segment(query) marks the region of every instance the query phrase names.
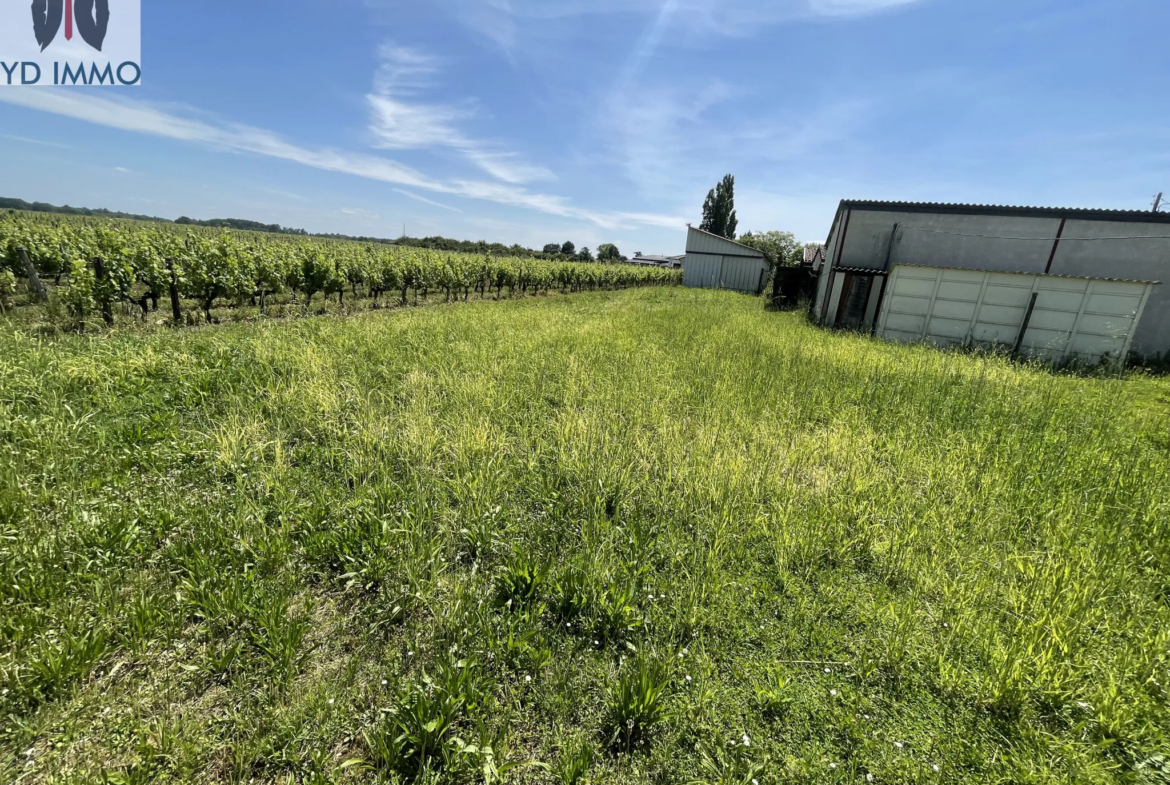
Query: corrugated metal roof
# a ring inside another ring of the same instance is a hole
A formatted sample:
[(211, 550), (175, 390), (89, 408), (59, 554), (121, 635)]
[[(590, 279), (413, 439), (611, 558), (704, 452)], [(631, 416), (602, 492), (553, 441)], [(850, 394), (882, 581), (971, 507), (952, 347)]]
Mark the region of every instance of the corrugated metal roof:
[[(742, 255), (746, 256), (757, 257), (762, 259), (766, 258), (763, 252), (751, 247), (701, 229), (688, 225), (689, 231), (703, 236), (707, 238), (712, 238), (719, 243), (727, 243), (745, 251)], [(688, 238), (688, 253), (692, 253), (691, 243)], [(699, 252), (711, 252), (700, 247)]]
[(1170, 213), (1096, 208), (1071, 208), (950, 203), (860, 200), (842, 200), (839, 209), (872, 210), (883, 210), (897, 212), (915, 212), (1063, 218), (1092, 220), (1170, 224)]
[[(844, 267), (835, 267), (832, 272), (840, 272), (856, 274), (875, 275), (879, 275), (884, 276), (889, 274), (888, 271), (876, 268)], [(962, 268), (945, 268), (948, 269), (964, 269)]]

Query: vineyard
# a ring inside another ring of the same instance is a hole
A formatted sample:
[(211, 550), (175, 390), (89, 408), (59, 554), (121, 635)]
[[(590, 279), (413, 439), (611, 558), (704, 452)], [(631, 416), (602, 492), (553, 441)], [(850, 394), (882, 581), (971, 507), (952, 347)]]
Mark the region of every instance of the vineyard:
[(12, 213), (0, 218), (0, 311), (53, 301), (65, 321), (76, 328), (99, 316), (109, 326), (118, 315), (144, 318), (161, 307), (175, 325), (214, 322), (213, 310), (219, 306), (263, 315), (273, 303), (311, 308), (316, 296), (335, 298), (341, 308), (347, 300), (363, 300), (368, 307), (418, 304), (438, 297), (445, 302), (493, 296), (497, 299), (559, 291), (563, 293), (678, 283), (678, 272), (627, 265), (552, 262), (535, 259), (500, 258), (345, 241), (321, 240), (258, 233), (189, 228), (163, 224)]

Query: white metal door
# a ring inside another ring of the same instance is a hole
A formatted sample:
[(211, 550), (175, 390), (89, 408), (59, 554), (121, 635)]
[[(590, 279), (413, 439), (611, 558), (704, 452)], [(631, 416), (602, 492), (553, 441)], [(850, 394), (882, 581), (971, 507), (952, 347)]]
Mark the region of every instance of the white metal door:
[(892, 269), (877, 334), (898, 341), (923, 341), (943, 347), (965, 345), (987, 348), (1014, 348), (1018, 341), (1022, 355), (1054, 362), (1074, 361), (1087, 364), (1122, 360), (1127, 354), (1153, 283), (898, 265)]

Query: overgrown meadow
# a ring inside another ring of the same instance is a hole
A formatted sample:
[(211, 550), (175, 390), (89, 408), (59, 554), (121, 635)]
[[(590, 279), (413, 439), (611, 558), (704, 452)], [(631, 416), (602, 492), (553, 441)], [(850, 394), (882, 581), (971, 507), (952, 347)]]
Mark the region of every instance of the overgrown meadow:
[(1170, 385), (1165, 380), (1088, 378), (821, 331), (734, 293), (658, 288), (187, 330), (35, 339), (8, 329), (0, 344), (0, 780), (24, 783), (384, 782), (703, 783), (1170, 782)]

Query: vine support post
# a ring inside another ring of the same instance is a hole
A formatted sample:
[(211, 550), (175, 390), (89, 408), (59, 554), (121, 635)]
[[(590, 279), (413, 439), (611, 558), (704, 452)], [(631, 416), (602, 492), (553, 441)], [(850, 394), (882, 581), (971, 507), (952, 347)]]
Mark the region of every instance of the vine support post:
[(48, 297), (47, 293), (32, 262), (27, 250), (23, 247), (18, 249), (20, 255), (22, 259), (28, 281), (28, 285), (30, 296), (42, 301), (46, 301)]
[(181, 313), (180, 300), (178, 291), (177, 278), (173, 258), (166, 258), (166, 265), (169, 275), (169, 293), (173, 322), (177, 327), (181, 322)]
[(103, 320), (108, 326), (112, 326), (114, 321), (111, 301), (109, 295), (107, 283), (107, 273), (104, 261), (101, 257), (95, 257), (93, 260), (97, 285), (97, 294)]

